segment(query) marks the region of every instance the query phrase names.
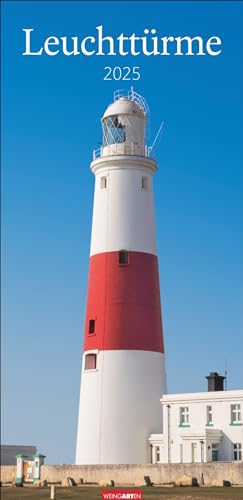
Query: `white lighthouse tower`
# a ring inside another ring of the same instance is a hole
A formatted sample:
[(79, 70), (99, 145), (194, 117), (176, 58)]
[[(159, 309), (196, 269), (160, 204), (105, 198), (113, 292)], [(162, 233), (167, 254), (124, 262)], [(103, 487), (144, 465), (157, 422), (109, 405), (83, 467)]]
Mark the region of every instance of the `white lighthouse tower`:
[(107, 108), (102, 119), (103, 135), (103, 146), (95, 155), (90, 167), (95, 176), (95, 187), (87, 303), (84, 342), (76, 455), (76, 464), (132, 464), (149, 462), (148, 435), (162, 432), (162, 419), (160, 399), (166, 391), (166, 382), (158, 268), (156, 246), (153, 195), (153, 175), (157, 169), (156, 161), (150, 157), (145, 142), (148, 107), (143, 98), (132, 90), (124, 93), (119, 91), (115, 93), (113, 103)]

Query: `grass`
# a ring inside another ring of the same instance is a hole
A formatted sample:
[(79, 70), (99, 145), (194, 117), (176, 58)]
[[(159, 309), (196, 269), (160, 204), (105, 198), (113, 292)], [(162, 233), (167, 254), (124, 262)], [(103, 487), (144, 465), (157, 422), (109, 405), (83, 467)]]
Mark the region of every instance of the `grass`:
[[(241, 487), (234, 488), (234, 487), (225, 488), (217, 487), (203, 487), (199, 488), (185, 487), (176, 487), (170, 488), (162, 487), (142, 488), (134, 488), (143, 490), (143, 500), (199, 500), (203, 499), (212, 500), (239, 500), (243, 498), (243, 488)], [(47, 488), (29, 487), (30, 486), (22, 488), (10, 487), (1, 487), (1, 499), (4, 500), (41, 500), (50, 499), (50, 487)], [(81, 486), (83, 487), (56, 488), (56, 500), (69, 500), (73, 499), (90, 500), (102, 500), (101, 491), (106, 488), (92, 487)], [(122, 489), (120, 486), (116, 489)]]

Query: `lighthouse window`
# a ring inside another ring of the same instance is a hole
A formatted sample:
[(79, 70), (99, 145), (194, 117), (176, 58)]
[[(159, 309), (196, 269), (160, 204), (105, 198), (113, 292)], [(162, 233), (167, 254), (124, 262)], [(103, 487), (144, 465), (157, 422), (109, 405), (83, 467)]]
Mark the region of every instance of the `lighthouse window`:
[(124, 119), (118, 115), (114, 115), (114, 116), (108, 118), (104, 120), (103, 126), (104, 146), (111, 145), (109, 144), (121, 143), (125, 142), (126, 138)]
[(90, 320), (89, 321), (89, 334), (94, 334), (95, 332), (95, 321), (96, 320), (92, 319)]
[(119, 264), (122, 265), (127, 265), (128, 263), (128, 251), (124, 250), (120, 250), (122, 251), (119, 251)]
[(101, 189), (106, 189), (107, 185), (107, 178), (104, 176), (102, 176), (100, 180), (100, 185)]
[(85, 357), (85, 364), (84, 368), (85, 370), (89, 370), (96, 369), (97, 359), (97, 355), (92, 353), (90, 354), (86, 354)]
[(149, 182), (148, 177), (142, 177), (142, 189), (143, 189), (147, 190), (149, 185)]

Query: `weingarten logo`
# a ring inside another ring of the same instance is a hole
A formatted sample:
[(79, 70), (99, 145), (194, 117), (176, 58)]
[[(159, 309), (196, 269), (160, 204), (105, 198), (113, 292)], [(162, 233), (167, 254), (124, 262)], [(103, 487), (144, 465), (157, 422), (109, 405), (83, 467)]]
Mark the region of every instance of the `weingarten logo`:
[(114, 490), (103, 490), (102, 493), (102, 500), (142, 500), (142, 491), (140, 490), (116, 490), (112, 489)]

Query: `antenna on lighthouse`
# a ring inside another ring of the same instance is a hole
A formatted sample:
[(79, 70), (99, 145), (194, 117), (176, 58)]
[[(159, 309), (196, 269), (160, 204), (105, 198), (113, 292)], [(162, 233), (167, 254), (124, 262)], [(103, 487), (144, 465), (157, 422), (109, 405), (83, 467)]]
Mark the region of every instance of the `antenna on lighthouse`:
[(160, 135), (160, 134), (162, 131), (164, 125), (164, 121), (162, 121), (159, 128), (154, 140), (153, 144), (151, 145), (153, 146), (148, 147), (148, 153), (151, 153)]

